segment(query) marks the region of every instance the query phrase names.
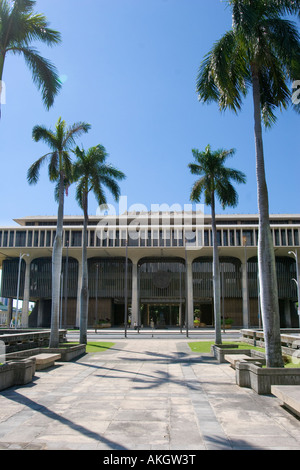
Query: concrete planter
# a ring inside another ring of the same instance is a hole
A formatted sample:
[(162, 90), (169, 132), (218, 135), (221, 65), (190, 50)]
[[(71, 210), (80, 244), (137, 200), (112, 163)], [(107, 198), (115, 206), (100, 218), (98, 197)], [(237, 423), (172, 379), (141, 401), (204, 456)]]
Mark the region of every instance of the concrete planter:
[(241, 387), (251, 388), (258, 394), (271, 394), (271, 385), (300, 385), (300, 368), (263, 368), (259, 365), (241, 361), (236, 364), (236, 383)]
[(80, 344), (78, 345), (70, 346), (55, 348), (47, 348), (40, 352), (45, 352), (61, 354), (61, 357), (60, 362), (67, 362), (85, 354), (86, 352), (86, 345), (84, 344)]
[(224, 358), (225, 354), (238, 354), (238, 353), (242, 354), (241, 350), (238, 350), (238, 345), (233, 344), (219, 345), (213, 344), (211, 347), (211, 354), (216, 358), (219, 363), (223, 363), (227, 362)]
[(35, 373), (36, 368), (35, 363), (35, 359), (25, 359), (10, 361), (0, 366), (0, 391), (10, 387), (17, 385), (24, 385), (31, 382)]
[(262, 352), (250, 349), (238, 349), (238, 345), (233, 344), (229, 344), (227, 345), (212, 345), (211, 350), (211, 352), (218, 361), (220, 363), (224, 363), (228, 362), (225, 359), (225, 355), (229, 355), (236, 354), (241, 355), (243, 354), (252, 357), (253, 359), (257, 358), (258, 359), (265, 359), (265, 355)]

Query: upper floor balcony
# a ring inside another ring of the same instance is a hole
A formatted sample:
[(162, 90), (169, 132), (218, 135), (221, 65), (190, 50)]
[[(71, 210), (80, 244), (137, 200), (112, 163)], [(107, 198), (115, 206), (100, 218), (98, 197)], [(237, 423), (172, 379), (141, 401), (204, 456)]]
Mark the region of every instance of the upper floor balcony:
[[(137, 226), (133, 227), (129, 225), (120, 227), (115, 225), (101, 226), (89, 225), (87, 230), (88, 234), (88, 248), (114, 248), (125, 247), (127, 238), (129, 247), (144, 248), (174, 248), (187, 246), (191, 248), (212, 247), (212, 231), (209, 225), (196, 226), (178, 225)], [(24, 227), (10, 227), (0, 228), (0, 248), (27, 248), (33, 249), (52, 248), (57, 230), (55, 226), (26, 226)], [(234, 225), (218, 225), (217, 229), (218, 247), (258, 247), (258, 225), (238, 224)], [(300, 228), (300, 224), (270, 224), (274, 247), (299, 247), (299, 232)], [(83, 226), (65, 226), (63, 233), (63, 246), (71, 248), (81, 248), (83, 243)]]

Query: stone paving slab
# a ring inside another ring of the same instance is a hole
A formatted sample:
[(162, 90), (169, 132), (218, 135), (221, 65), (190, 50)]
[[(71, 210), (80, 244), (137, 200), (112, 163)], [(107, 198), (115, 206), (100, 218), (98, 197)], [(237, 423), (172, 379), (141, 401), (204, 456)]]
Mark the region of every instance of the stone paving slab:
[(249, 389), (238, 387), (235, 382), (235, 371), (227, 364), (219, 364), (208, 354), (199, 355), (191, 352), (188, 346), (189, 339), (125, 339), (117, 341), (111, 349), (101, 353), (88, 354), (73, 362), (61, 363), (46, 371), (37, 371), (33, 382), (24, 386), (14, 387), (0, 392), (0, 449), (90, 450), (120, 451), (125, 450), (171, 451), (236, 450), (244, 449), (251, 450), (300, 450), (300, 420), (282, 408), (279, 399), (273, 395), (262, 396)]

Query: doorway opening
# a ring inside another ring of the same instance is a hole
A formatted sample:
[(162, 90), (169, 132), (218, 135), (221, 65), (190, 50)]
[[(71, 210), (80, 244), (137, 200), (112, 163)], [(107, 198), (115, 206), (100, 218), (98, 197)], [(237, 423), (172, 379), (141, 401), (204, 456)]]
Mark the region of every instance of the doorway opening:
[(184, 325), (184, 320), (185, 316), (184, 311), (184, 304), (180, 305), (175, 303), (169, 304), (158, 303), (152, 304), (146, 304), (142, 303), (141, 308), (140, 314), (141, 324), (145, 327), (158, 328), (179, 327)]

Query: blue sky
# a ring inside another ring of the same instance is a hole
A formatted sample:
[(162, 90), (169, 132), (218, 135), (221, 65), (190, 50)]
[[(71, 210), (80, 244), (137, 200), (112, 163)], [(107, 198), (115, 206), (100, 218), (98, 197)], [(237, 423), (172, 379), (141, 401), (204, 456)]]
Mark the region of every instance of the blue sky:
[[(190, 174), (187, 166), (192, 160), (192, 148), (204, 149), (208, 143), (214, 148), (236, 148), (236, 155), (227, 163), (247, 174), (247, 184), (238, 186), (239, 204), (235, 209), (226, 209), (225, 213), (257, 213), (253, 110), (250, 93), (238, 117), (230, 112), (220, 113), (216, 105), (203, 105), (198, 102), (195, 87), (197, 72), (203, 57), (231, 25), (231, 14), (224, 1), (216, 0), (37, 0), (36, 9), (46, 15), (52, 27), (62, 33), (62, 45), (53, 48), (37, 45), (41, 53), (57, 66), (64, 85), (50, 112), (45, 110), (41, 98), (22, 57), (7, 56), (3, 78), (6, 84), (6, 103), (2, 108), (2, 118), (0, 124), (1, 160), (1, 225), (12, 225), (12, 219), (30, 215), (57, 215), (57, 206), (53, 196), (53, 186), (48, 180), (47, 167), (43, 166), (37, 186), (29, 186), (25, 177), (29, 166), (49, 149), (43, 144), (32, 142), (32, 128), (37, 124), (53, 127), (60, 116), (70, 124), (80, 121), (89, 122), (92, 127), (88, 134), (79, 138), (78, 145), (88, 148), (100, 143), (106, 147), (110, 162), (126, 173), (127, 179), (121, 185), (122, 195), (127, 197), (128, 209), (134, 204), (143, 204), (149, 211), (152, 204), (180, 205), (189, 204), (190, 191), (195, 177)], [(264, 133), (266, 167), (271, 213), (299, 213), (299, 116), (292, 109), (278, 114), (278, 122), (272, 129)], [(81, 211), (74, 198), (74, 187), (65, 201), (65, 215), (80, 215)], [(89, 198), (89, 213), (95, 216), (97, 207), (96, 200)], [(218, 213), (224, 213), (218, 205)]]

